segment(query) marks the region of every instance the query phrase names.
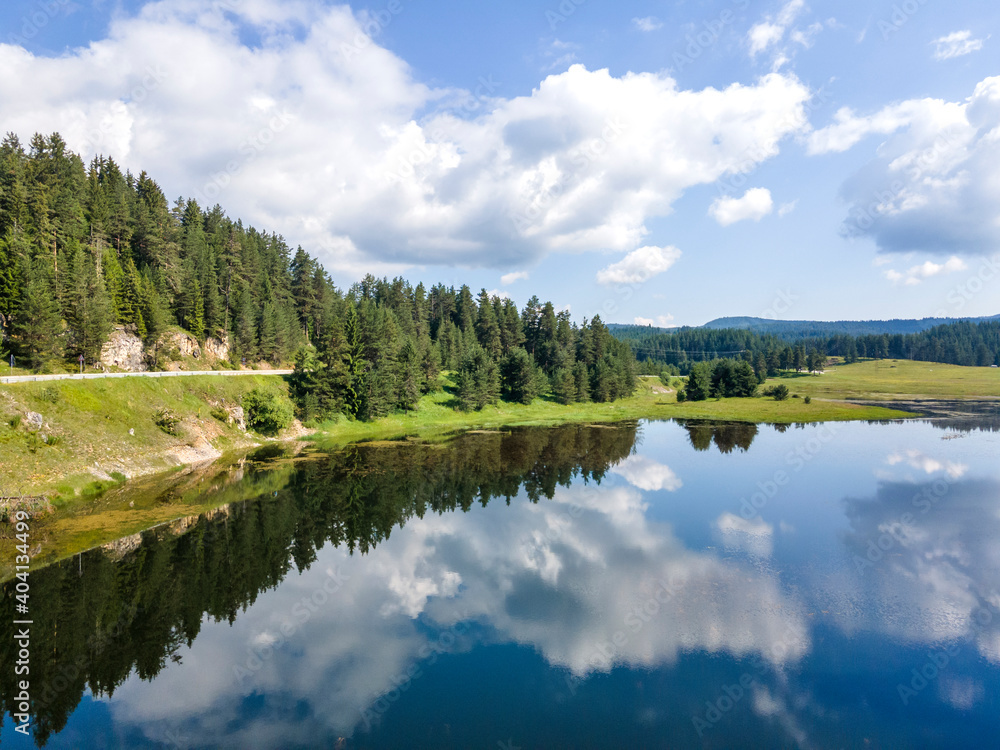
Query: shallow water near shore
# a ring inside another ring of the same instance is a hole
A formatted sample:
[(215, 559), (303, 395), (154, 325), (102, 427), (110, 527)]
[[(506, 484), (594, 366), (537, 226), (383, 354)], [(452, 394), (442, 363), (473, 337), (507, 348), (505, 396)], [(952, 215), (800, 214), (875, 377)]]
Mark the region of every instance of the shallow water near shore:
[[(276, 447), (205, 479), (178, 478), (178, 490), (129, 500), (137, 505), (211, 503), (210, 494), (228, 501), (209, 511), (118, 540), (31, 573), (33, 741), (18, 735), (8, 714), (0, 731), (3, 747), (385, 747), (987, 747), (1000, 730), (1000, 431), (966, 419), (792, 426), (665, 422), (518, 429), (463, 435), (445, 443), (371, 444), (292, 458)], [(4, 584), (0, 628), (0, 700), (8, 712), (14, 699), (13, 587)]]

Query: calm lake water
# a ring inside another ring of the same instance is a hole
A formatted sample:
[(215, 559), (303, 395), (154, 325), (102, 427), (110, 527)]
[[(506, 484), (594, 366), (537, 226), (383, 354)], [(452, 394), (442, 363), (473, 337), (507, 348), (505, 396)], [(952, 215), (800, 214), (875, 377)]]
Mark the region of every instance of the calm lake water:
[[(291, 463), (272, 453), (254, 456), (235, 479), (259, 497), (32, 572), (32, 691), (36, 709), (35, 739), (47, 747), (422, 748), (767, 748), (997, 747), (1000, 723), (1000, 432), (922, 422), (788, 427), (647, 422), (615, 427), (567, 427), (466, 435), (442, 445), (357, 446)], [(10, 588), (4, 586), (0, 694), (8, 710), (13, 696)], [(0, 733), (2, 747), (29, 747), (7, 717)]]

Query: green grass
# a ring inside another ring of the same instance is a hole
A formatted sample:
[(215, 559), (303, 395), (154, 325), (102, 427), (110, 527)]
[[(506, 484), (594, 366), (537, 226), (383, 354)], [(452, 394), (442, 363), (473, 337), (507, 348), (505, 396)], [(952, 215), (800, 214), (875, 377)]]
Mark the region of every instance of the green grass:
[[(231, 459), (224, 458), (207, 468), (191, 471), (178, 468), (126, 483), (114, 464), (116, 458), (135, 468), (168, 469), (160, 454), (189, 440), (168, 435), (154, 424), (154, 416), (161, 407), (212, 428), (216, 448), (246, 448), (248, 437), (223, 422), (217, 403), (237, 404), (248, 390), (262, 386), (288, 393), (283, 377), (262, 374), (238, 378), (204, 377), (43, 382), (0, 386), (0, 494), (46, 494), (53, 499), (54, 513), (37, 520), (50, 542), (36, 564), (46, 564), (116, 538), (201, 513), (237, 500), (267, 495), (287, 481), (286, 474), (264, 473), (246, 485)], [(842, 399), (971, 398), (1000, 397), (1000, 371), (990, 368), (965, 368), (902, 361), (861, 363), (833, 367), (824, 375), (788, 375), (768, 382), (785, 382), (795, 394), (813, 396), (811, 405), (796, 397), (780, 402), (769, 398), (727, 399), (677, 403), (675, 389), (682, 382), (675, 379), (667, 389), (657, 377), (641, 377), (634, 397), (616, 402), (561, 405), (549, 398), (539, 398), (529, 405), (503, 403), (470, 413), (455, 411), (451, 374), (442, 375), (443, 389), (423, 397), (416, 412), (393, 415), (369, 424), (342, 418), (317, 425), (312, 439), (324, 448), (353, 442), (398, 439), (409, 435), (432, 440), (463, 429), (494, 429), (507, 426), (676, 418), (775, 423), (894, 419), (908, 414), (878, 406), (849, 404)], [(63, 438), (56, 446), (32, 444), (22, 416), (29, 410), (44, 414), (48, 433)], [(98, 479), (89, 470), (96, 461), (111, 479)]]
[[(164, 407), (203, 429), (213, 446), (222, 451), (248, 446), (250, 439), (222, 421), (216, 403), (239, 404), (243, 394), (256, 387), (267, 387), (288, 393), (284, 378), (262, 374), (237, 378), (201, 377), (153, 379), (139, 378), (28, 383), (0, 386), (0, 492), (46, 494), (59, 505), (106, 490), (92, 471), (138, 473), (168, 468), (165, 451), (193, 442), (192, 436), (171, 436), (155, 425), (153, 416)], [(675, 387), (668, 389), (656, 377), (641, 377), (635, 396), (618, 402), (560, 405), (550, 398), (539, 398), (529, 405), (500, 403), (477, 412), (455, 411), (450, 374), (441, 377), (446, 389), (424, 396), (415, 412), (395, 414), (368, 424), (340, 418), (317, 425), (313, 440), (328, 446), (358, 441), (392, 439), (411, 435), (429, 437), (466, 429), (493, 429), (506, 426), (674, 418), (783, 423), (900, 418), (907, 414), (877, 406), (848, 404), (845, 400), (899, 400), (923, 398), (1000, 398), (1000, 370), (903, 361), (877, 361), (834, 366), (824, 375), (790, 374), (768, 381), (786, 383), (794, 394), (813, 397), (809, 405), (801, 397), (779, 402), (769, 398), (729, 399), (676, 403)], [(44, 444), (16, 419), (30, 411), (42, 413), (49, 427), (44, 432), (59, 439), (57, 445)]]
[(741, 398), (677, 403), (675, 392), (669, 392), (657, 377), (641, 377), (634, 397), (610, 403), (589, 403), (562, 405), (545, 398), (539, 398), (529, 405), (500, 403), (477, 412), (458, 412), (453, 407), (454, 396), (444, 390), (424, 396), (415, 412), (390, 416), (371, 423), (357, 422), (341, 419), (316, 425), (318, 432), (312, 439), (324, 445), (336, 445), (365, 440), (386, 440), (410, 435), (424, 436), (469, 428), (490, 429), (507, 426), (542, 425), (577, 422), (608, 422), (639, 419), (698, 418), (733, 421), (783, 423), (858, 420), (878, 420), (904, 417), (906, 413), (875, 406), (861, 406), (844, 403), (824, 402), (804, 404), (800, 398), (779, 402), (765, 398), (745, 399)]
[[(248, 445), (253, 441), (237, 429), (213, 417), (213, 402), (238, 405), (244, 393), (258, 386), (287, 394), (287, 385), (282, 377), (262, 374), (234, 378), (203, 376), (180, 378), (133, 378), (79, 381), (28, 382), (0, 386), (0, 494), (23, 492), (48, 495), (57, 501), (94, 493), (94, 468), (108, 475), (115, 471), (133, 474), (166, 469), (172, 464), (163, 456), (166, 451), (194, 443), (196, 436), (189, 428), (196, 425), (216, 448), (223, 451)], [(59, 438), (56, 445), (47, 445), (27, 429), (26, 418), (13, 428), (9, 423), (30, 410), (42, 414), (47, 425), (39, 432)], [(167, 434), (154, 423), (155, 413), (163, 407), (184, 418), (188, 429), (177, 436)]]
[(789, 374), (770, 379), (767, 384), (785, 383), (793, 393), (820, 399), (894, 400), (947, 399), (987, 399), (1000, 398), (1000, 368), (960, 366), (904, 360), (877, 360), (829, 366), (823, 375)]

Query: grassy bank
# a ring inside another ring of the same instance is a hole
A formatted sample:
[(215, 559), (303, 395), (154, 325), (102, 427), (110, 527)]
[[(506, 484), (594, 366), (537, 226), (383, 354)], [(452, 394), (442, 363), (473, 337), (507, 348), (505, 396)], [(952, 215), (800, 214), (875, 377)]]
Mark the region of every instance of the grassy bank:
[[(17, 384), (0, 387), (0, 494), (46, 494), (59, 502), (93, 496), (129, 476), (148, 474), (254, 445), (259, 439), (226, 422), (221, 407), (238, 405), (247, 391), (261, 386), (287, 395), (287, 385), (282, 377), (261, 374), (235, 378), (204, 376), (175, 379), (124, 379)], [(339, 445), (360, 440), (391, 439), (409, 435), (428, 437), (464, 429), (490, 429), (506, 426), (674, 418), (781, 423), (903, 418), (907, 414), (878, 406), (845, 403), (844, 399), (897, 400), (921, 398), (1000, 398), (1000, 369), (970, 368), (903, 361), (882, 361), (833, 366), (823, 375), (787, 375), (769, 381), (786, 383), (799, 397), (780, 402), (767, 398), (714, 400), (678, 403), (673, 389), (664, 387), (658, 378), (640, 378), (635, 396), (618, 402), (561, 405), (548, 398), (539, 398), (529, 405), (501, 403), (469, 414), (454, 409), (453, 381), (445, 377), (445, 389), (423, 397), (416, 412), (393, 415), (368, 424), (342, 418), (316, 425), (313, 440), (323, 445)], [(181, 418), (177, 435), (169, 435), (155, 423), (157, 412), (165, 407)], [(43, 429), (29, 430), (25, 419), (29, 411), (43, 415)]]
[(954, 399), (1000, 399), (1000, 369), (988, 367), (969, 367), (904, 360), (877, 360), (844, 365), (833, 365), (820, 375), (790, 373), (769, 380), (767, 385), (784, 383), (794, 392), (822, 399), (891, 400)]
[(490, 429), (504, 426), (545, 425), (574, 422), (606, 422), (639, 419), (695, 418), (728, 421), (783, 423), (856, 420), (879, 420), (905, 417), (906, 413), (880, 407), (821, 401), (805, 404), (802, 399), (790, 399), (781, 403), (768, 398), (738, 398), (693, 402), (677, 403), (675, 390), (666, 388), (656, 377), (641, 377), (634, 397), (610, 403), (583, 403), (563, 405), (547, 398), (539, 398), (529, 405), (501, 403), (478, 412), (459, 412), (454, 409), (454, 397), (447, 390), (424, 396), (415, 412), (387, 417), (370, 424), (341, 420), (320, 424), (313, 439), (325, 445), (336, 445), (362, 440), (389, 439), (407, 435), (424, 436), (466, 428)]
[[(158, 379), (137, 378), (78, 381), (31, 382), (0, 386), (0, 495), (45, 494), (59, 501), (92, 495), (128, 477), (153, 473), (181, 464), (216, 457), (222, 452), (250, 447), (260, 440), (229, 423), (225, 408), (238, 406), (244, 394), (255, 388), (266, 388), (287, 395), (287, 385), (281, 376), (249, 375), (236, 378), (205, 376)], [(156, 424), (158, 413), (165, 408), (180, 420), (172, 435)], [(42, 415), (43, 425), (39, 430), (29, 425), (27, 415), (32, 412)]]

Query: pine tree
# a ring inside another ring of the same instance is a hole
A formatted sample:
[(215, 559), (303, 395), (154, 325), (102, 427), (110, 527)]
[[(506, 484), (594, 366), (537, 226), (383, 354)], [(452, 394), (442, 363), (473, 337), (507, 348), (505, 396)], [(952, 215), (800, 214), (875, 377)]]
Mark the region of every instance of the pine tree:
[(142, 314), (142, 282), (137, 269), (131, 257), (127, 256), (122, 270), (123, 277), (120, 306), (118, 312), (118, 318), (121, 323), (134, 326), (139, 337), (145, 337), (147, 332), (145, 321)]
[(501, 392), (504, 400), (526, 404), (530, 404), (538, 394), (537, 382), (534, 364), (530, 356), (524, 349), (519, 347), (511, 351), (504, 359), (501, 365)]
[(29, 245), (22, 230), (11, 227), (0, 241), (0, 314), (11, 316), (18, 307), (22, 294), (24, 285), (23, 270), (28, 258)]
[(342, 355), (345, 373), (343, 378), (344, 388), (344, 403), (347, 413), (353, 416), (357, 416), (362, 412), (367, 363), (365, 357), (361, 328), (356, 309), (353, 304), (347, 303), (344, 315), (343, 334), (344, 347)]
[(47, 276), (45, 264), (36, 262), (27, 268), (27, 277), (23, 299), (15, 319), (16, 323), (15, 330), (20, 339), (20, 344), (28, 356), (32, 367), (37, 370), (42, 368), (53, 360), (62, 356), (63, 344), (61, 333), (61, 322), (58, 307), (52, 293), (52, 280)]
[(479, 308), (475, 328), (477, 338), (479, 343), (493, 360), (499, 360), (503, 349), (499, 326), (496, 319), (492, 303), (486, 290), (482, 289), (478, 298)]
[(82, 267), (75, 269), (75, 284), (71, 294), (71, 311), (68, 321), (73, 332), (73, 354), (83, 354), (86, 361), (95, 361), (99, 358), (102, 346), (111, 330), (112, 319), (109, 301), (103, 281), (90, 259), (82, 261)]
[(576, 389), (575, 400), (579, 402), (586, 402), (590, 400), (590, 394), (589, 379), (586, 365), (579, 361), (574, 364), (573, 373)]
[(398, 384), (398, 403), (401, 408), (407, 411), (415, 410), (419, 401), (423, 388), (420, 357), (418, 350), (412, 339), (407, 336), (400, 349), (398, 357), (398, 374), (396, 379)]
[(234, 362), (236, 358), (252, 361), (257, 358), (257, 322), (258, 316), (253, 304), (249, 289), (243, 284), (237, 297), (237, 312), (234, 348)]
[(500, 388), (499, 368), (478, 343), (473, 343), (460, 365), (458, 373), (458, 401), (462, 410), (481, 410), (488, 405), (495, 404), (499, 398)]
[(258, 334), (257, 349), (259, 356), (268, 361), (277, 361), (278, 349), (278, 338), (277, 331), (278, 325), (277, 314), (273, 303), (265, 302), (261, 308), (260, 317), (258, 323)]
[(577, 385), (572, 371), (565, 368), (558, 368), (552, 376), (552, 394), (560, 404), (570, 404), (576, 400), (577, 392)]

